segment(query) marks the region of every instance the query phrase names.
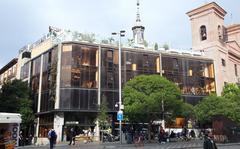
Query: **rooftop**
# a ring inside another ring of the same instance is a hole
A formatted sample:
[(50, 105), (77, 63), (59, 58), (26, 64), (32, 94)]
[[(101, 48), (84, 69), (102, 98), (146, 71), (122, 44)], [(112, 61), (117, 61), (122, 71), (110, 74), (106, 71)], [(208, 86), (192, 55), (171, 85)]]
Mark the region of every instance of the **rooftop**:
[(18, 58), (15, 58), (13, 59), (7, 64), (0, 69), (0, 74), (4, 73), (6, 70), (10, 68), (18, 62)]
[(240, 32), (240, 24), (234, 24), (227, 26), (227, 31), (230, 32), (231, 32), (239, 30)]
[(213, 10), (219, 14), (223, 17), (228, 13), (221, 7), (216, 3), (214, 2), (210, 2), (212, 3), (208, 3), (202, 6), (192, 10), (186, 13), (189, 17), (191, 17), (197, 14), (204, 12), (208, 10)]

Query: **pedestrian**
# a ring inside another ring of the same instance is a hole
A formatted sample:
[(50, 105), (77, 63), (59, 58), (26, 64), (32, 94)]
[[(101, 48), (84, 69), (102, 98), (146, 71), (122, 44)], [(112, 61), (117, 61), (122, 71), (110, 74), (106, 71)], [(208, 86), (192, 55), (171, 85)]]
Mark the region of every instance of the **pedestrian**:
[(76, 133), (72, 127), (70, 130), (69, 136), (70, 140), (69, 144), (70, 146), (73, 142), (73, 145), (75, 145), (75, 141)]
[(21, 130), (19, 133), (19, 146), (24, 146), (24, 140), (23, 135)]
[(208, 132), (208, 130), (205, 134), (204, 141), (203, 149), (217, 149), (217, 147), (213, 139), (213, 137), (212, 132)]
[(166, 137), (165, 139), (166, 136), (165, 131), (161, 125), (159, 135), (158, 134), (159, 143), (163, 144), (161, 143), (166, 143)]
[(190, 134), (191, 138), (195, 138), (196, 137), (195, 132), (193, 129), (190, 131)]
[(54, 129), (50, 129), (48, 133), (48, 136), (50, 144), (50, 149), (53, 149), (55, 144), (56, 144), (57, 135)]
[(28, 144), (31, 145), (32, 145), (32, 141), (33, 137), (31, 133), (28, 138)]
[(182, 130), (182, 135), (184, 140), (187, 141), (188, 139), (188, 131), (186, 127), (184, 126)]
[[(90, 127), (87, 132), (87, 143), (93, 142), (92, 137), (92, 132)], [(110, 136), (111, 133), (110, 134), (109, 132), (111, 132), (111, 129), (109, 130), (108, 128), (108, 132), (109, 136)]]

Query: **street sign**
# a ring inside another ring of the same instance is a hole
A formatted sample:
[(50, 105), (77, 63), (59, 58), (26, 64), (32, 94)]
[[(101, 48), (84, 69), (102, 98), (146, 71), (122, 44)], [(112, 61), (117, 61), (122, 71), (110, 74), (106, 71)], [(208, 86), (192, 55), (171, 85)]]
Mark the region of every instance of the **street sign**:
[(122, 121), (123, 119), (123, 111), (118, 111), (117, 116), (117, 120)]

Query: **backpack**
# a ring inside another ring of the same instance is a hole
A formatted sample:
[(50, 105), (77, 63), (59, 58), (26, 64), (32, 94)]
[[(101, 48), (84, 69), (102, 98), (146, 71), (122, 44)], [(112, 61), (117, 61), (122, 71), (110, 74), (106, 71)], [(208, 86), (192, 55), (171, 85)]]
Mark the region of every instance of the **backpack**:
[(57, 136), (55, 131), (53, 129), (50, 134), (50, 136), (52, 139), (56, 139)]

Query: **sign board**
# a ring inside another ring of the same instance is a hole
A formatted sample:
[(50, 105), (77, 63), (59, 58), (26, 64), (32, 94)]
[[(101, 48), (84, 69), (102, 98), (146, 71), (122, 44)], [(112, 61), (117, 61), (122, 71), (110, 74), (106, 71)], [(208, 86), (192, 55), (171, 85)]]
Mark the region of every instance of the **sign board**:
[(123, 111), (118, 111), (117, 116), (117, 120), (122, 121), (123, 119)]

